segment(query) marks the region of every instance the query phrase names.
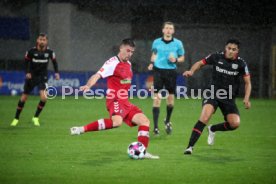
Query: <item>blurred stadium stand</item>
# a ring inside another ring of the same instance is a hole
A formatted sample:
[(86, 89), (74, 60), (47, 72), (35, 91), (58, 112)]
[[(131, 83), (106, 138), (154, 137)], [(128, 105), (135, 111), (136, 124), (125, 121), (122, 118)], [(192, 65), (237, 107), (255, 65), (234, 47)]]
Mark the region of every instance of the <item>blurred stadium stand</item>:
[[(178, 67), (179, 74), (190, 67), (193, 63), (211, 53), (223, 49), (225, 41), (229, 38), (237, 38), (242, 42), (240, 54), (247, 62), (251, 70), (253, 87), (252, 96), (257, 97), (276, 97), (276, 2), (272, 0), (263, 0), (241, 1), (237, 0), (227, 1), (211, 0), (207, 1), (169, 0), (171, 1), (149, 0), (145, 1), (139, 0), (134, 1), (122, 0), (85, 0), (81, 1), (73, 0), (24, 0), (1, 0), (0, 5), (0, 70), (5, 71), (23, 70), (24, 66), (23, 60), (25, 51), (34, 45), (36, 36), (40, 32), (46, 32), (49, 37), (49, 46), (55, 50), (61, 71), (72, 72), (88, 72), (95, 71), (102, 65), (105, 60), (117, 52), (117, 44), (122, 38), (133, 37), (137, 43), (137, 50), (133, 59), (133, 69), (135, 73), (145, 72), (150, 59), (152, 41), (161, 35), (161, 27), (163, 22), (169, 20), (176, 23), (176, 32), (175, 36), (184, 42), (186, 53), (186, 62)], [(210, 68), (206, 67), (203, 72), (197, 73), (195, 77), (188, 80), (186, 84), (191, 88), (205, 88), (210, 80)]]

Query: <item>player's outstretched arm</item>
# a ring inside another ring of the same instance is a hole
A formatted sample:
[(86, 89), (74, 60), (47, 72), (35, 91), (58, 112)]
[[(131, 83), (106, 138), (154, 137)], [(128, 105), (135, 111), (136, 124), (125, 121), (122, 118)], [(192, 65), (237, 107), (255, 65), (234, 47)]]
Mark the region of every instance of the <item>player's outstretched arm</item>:
[(80, 90), (86, 92), (84, 91), (88, 91), (92, 86), (94, 86), (101, 77), (101, 75), (97, 73), (93, 75), (92, 75), (88, 81), (86, 85), (80, 87)]
[(203, 61), (204, 60), (201, 60), (197, 62), (193, 65), (189, 71), (185, 71), (183, 74), (183, 76), (188, 77), (192, 76), (194, 73), (195, 72), (201, 68), (205, 65)]
[(251, 106), (250, 100), (251, 90), (252, 86), (251, 88), (251, 82), (250, 75), (245, 76), (243, 77), (245, 85), (245, 94), (244, 99), (243, 101), (246, 109), (249, 109)]

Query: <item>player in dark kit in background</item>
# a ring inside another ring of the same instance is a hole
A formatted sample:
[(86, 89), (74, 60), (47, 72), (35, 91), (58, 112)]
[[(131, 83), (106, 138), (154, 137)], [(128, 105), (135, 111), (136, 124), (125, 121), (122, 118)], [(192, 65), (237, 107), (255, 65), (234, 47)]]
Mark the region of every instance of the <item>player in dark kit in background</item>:
[(47, 98), (45, 91), (47, 87), (48, 73), (48, 69), (47, 71), (49, 60), (51, 60), (53, 64), (55, 73), (55, 80), (59, 80), (60, 78), (58, 70), (58, 66), (55, 54), (52, 50), (48, 48), (47, 43), (48, 45), (48, 39), (46, 34), (40, 33), (36, 41), (36, 46), (26, 52), (25, 56), (26, 68), (26, 77), (24, 87), (24, 91), (18, 103), (18, 104), (14, 120), (12, 121), (11, 126), (16, 126), (18, 123), (20, 114), (28, 97), (28, 96), (35, 86), (38, 86), (40, 95), (40, 101), (37, 107), (37, 109), (32, 120), (35, 126), (40, 126), (39, 119), (38, 117), (45, 105)]
[(192, 131), (188, 146), (184, 153), (185, 154), (192, 154), (193, 148), (195, 144), (199, 138), (204, 128), (210, 119), (212, 115), (216, 110), (218, 106), (222, 112), (224, 116), (225, 122), (213, 125), (208, 126), (208, 133), (209, 133), (207, 141), (209, 145), (214, 145), (215, 131), (229, 131), (234, 130), (238, 128), (240, 124), (240, 118), (239, 111), (235, 103), (235, 98), (239, 90), (240, 76), (242, 76), (245, 84), (245, 95), (243, 101), (246, 109), (249, 109), (251, 105), (249, 100), (251, 91), (251, 83), (249, 71), (246, 63), (242, 58), (238, 57), (240, 41), (233, 39), (231, 39), (226, 42), (225, 51), (223, 52), (212, 54), (201, 60), (195, 63), (190, 70), (183, 73), (184, 76), (189, 77), (193, 75), (195, 71), (199, 70), (199, 69), (207, 64), (213, 66), (212, 80), (212, 84), (214, 87), (214, 95), (219, 90), (231, 91), (229, 93), (232, 93), (232, 99), (230, 94), (228, 94), (226, 98), (220, 98), (216, 96), (212, 99), (203, 99), (203, 106), (201, 114), (199, 119), (195, 125)]

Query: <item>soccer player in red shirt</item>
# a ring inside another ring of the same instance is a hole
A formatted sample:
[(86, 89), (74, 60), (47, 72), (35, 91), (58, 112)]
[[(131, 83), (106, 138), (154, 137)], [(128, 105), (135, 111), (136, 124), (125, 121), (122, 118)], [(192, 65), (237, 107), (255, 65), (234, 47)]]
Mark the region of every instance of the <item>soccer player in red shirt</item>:
[[(133, 74), (131, 68), (131, 64), (129, 60), (133, 54), (135, 49), (135, 42), (131, 39), (124, 39), (121, 43), (119, 52), (117, 56), (114, 56), (107, 60), (100, 70), (95, 74), (91, 76), (86, 85), (80, 87), (80, 90), (85, 92), (95, 85), (97, 81), (101, 78), (107, 78), (107, 85), (108, 89), (106, 99), (106, 104), (108, 112), (109, 112), (110, 118), (102, 119), (92, 122), (84, 126), (78, 127), (72, 127), (70, 130), (72, 135), (79, 135), (86, 132), (93, 131), (97, 131), (110, 129), (120, 127), (124, 121), (130, 127), (138, 125), (138, 141), (142, 143), (147, 149), (149, 141), (149, 128), (150, 122), (149, 120), (138, 107), (132, 104), (128, 100), (128, 91), (131, 86), (131, 81)], [(155, 156), (147, 152), (145, 155), (145, 158), (152, 159), (159, 159), (159, 156)]]

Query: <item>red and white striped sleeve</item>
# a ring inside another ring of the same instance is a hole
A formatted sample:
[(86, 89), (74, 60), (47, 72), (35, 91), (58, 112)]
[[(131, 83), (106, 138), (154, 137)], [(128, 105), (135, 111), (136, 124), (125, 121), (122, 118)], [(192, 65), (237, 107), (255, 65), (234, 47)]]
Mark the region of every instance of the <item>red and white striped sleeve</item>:
[(103, 66), (101, 68), (97, 73), (101, 75), (102, 78), (105, 78), (113, 75), (117, 65), (119, 62), (118, 58), (117, 57), (113, 57), (111, 58), (105, 62)]

